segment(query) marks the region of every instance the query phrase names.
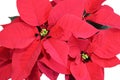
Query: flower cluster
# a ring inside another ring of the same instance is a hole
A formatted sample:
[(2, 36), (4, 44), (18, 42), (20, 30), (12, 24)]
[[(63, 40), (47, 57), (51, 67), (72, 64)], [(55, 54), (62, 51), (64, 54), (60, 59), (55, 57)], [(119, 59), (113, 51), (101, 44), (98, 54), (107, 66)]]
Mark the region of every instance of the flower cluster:
[(120, 64), (120, 60), (116, 56), (120, 51), (120, 16), (114, 13), (113, 9), (107, 5), (101, 5), (106, 0), (55, 0), (51, 1), (47, 0), (17, 0), (17, 7), (20, 15), (12, 19), (11, 23), (2, 25), (4, 29), (0, 33), (0, 80), (7, 80), (8, 78), (12, 78), (12, 80), (40, 80), (40, 76), (44, 73), (52, 80), (56, 80), (59, 74), (60, 73), (65, 74), (65, 79), (68, 80), (104, 80), (104, 67), (112, 67), (116, 65)]

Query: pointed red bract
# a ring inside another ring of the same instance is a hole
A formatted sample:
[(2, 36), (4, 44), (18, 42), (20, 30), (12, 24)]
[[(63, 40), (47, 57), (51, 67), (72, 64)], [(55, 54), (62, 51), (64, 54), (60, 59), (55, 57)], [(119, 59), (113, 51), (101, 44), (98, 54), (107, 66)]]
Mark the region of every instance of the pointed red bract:
[(92, 51), (97, 55), (102, 58), (109, 58), (113, 57), (119, 53), (120, 53), (120, 47), (119, 49), (120, 43), (120, 30), (118, 29), (113, 29), (115, 28), (111, 29), (113, 28), (106, 30), (104, 30), (100, 31), (93, 39), (93, 41), (91, 45)]
[(17, 23), (12, 23), (5, 26), (4, 28), (0, 33), (0, 45), (8, 48), (24, 48), (28, 46), (28, 45), (32, 43), (32, 42), (35, 38), (35, 33), (34, 28), (22, 22), (15, 22)]
[(100, 8), (102, 5), (102, 3), (106, 0), (85, 0), (85, 9), (87, 13), (93, 13), (100, 9)]
[(103, 67), (112, 67), (117, 65), (120, 64), (120, 60), (116, 57), (115, 56), (111, 58), (105, 59), (107, 58), (101, 58), (93, 54), (91, 56), (92, 61), (97, 64)]
[(75, 78), (77, 80), (91, 80), (89, 75), (87, 69), (86, 65), (82, 63), (79, 64), (71, 63), (70, 68), (72, 74)]
[(24, 49), (21, 50), (21, 49), (16, 50), (13, 54), (12, 61), (12, 66), (13, 70), (12, 77), (13, 80), (21, 80), (27, 78), (31, 71), (36, 62), (41, 51), (41, 49), (40, 42), (35, 40), (28, 48)]
[(67, 61), (69, 50), (69, 49), (66, 43), (62, 41), (54, 39), (49, 39), (45, 41), (44, 40), (43, 46), (44, 44), (44, 48), (45, 48), (47, 53), (49, 53), (52, 58), (56, 61), (62, 65), (68, 66), (67, 65)]
[(99, 65), (96, 64), (91, 62), (87, 62), (89, 63), (86, 63), (87, 67), (87, 69), (89, 73), (91, 80), (104, 80), (104, 68)]
[(111, 7), (104, 5), (106, 6), (102, 6), (96, 13), (92, 14), (89, 14), (91, 15), (87, 17), (87, 20), (90, 20), (97, 23), (108, 26), (112, 28), (116, 28), (120, 29), (120, 22), (119, 24), (120, 20), (120, 16), (118, 14), (114, 13), (113, 9)]
[(51, 10), (48, 21), (50, 25), (55, 25), (58, 20), (66, 14), (72, 14), (82, 18), (82, 16), (84, 9), (84, 0), (65, 0), (60, 2), (58, 3), (60, 4), (58, 4)]
[(98, 33), (98, 30), (89, 24), (87, 23), (83, 20), (82, 20), (78, 17), (74, 15), (68, 15), (70, 14), (66, 15), (59, 20), (55, 26), (56, 27), (60, 27), (61, 28), (61, 34), (59, 34), (60, 32), (58, 33), (57, 31), (53, 33), (60, 36), (61, 35), (62, 35), (62, 39), (64, 40), (68, 40), (69, 39), (71, 35), (73, 35), (77, 38), (86, 38), (90, 37), (96, 33), (97, 31)]
[(52, 7), (49, 1), (50, 0), (17, 0), (17, 4), (18, 10), (22, 19), (27, 23), (33, 26), (37, 26), (42, 24), (46, 22), (50, 11)]

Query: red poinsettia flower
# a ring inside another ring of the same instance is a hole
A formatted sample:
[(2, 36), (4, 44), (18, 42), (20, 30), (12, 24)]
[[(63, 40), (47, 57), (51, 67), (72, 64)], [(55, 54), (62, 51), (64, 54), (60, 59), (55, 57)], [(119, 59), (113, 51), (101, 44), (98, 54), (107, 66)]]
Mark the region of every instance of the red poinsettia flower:
[[(71, 72), (71, 75), (72, 73), (74, 79), (72, 80), (103, 80), (103, 73), (104, 75), (103, 71), (103, 68), (94, 63), (90, 61), (91, 59), (90, 54), (89, 54), (85, 52), (87, 49), (90, 43), (90, 41), (86, 39), (78, 39), (73, 36), (72, 36), (68, 42), (68, 43), (70, 47), (70, 53), (69, 55), (70, 59), (69, 57), (70, 62), (69, 64)], [(94, 72), (93, 70), (92, 72), (93, 68), (95, 68)]]
[[(94, 36), (93, 38), (92, 36), (93, 40), (89, 39), (78, 39), (73, 36), (72, 36), (68, 42), (68, 43), (70, 47), (70, 52), (69, 56), (70, 64), (69, 62), (70, 69), (72, 74), (75, 79), (76, 80), (103, 80), (104, 78), (103, 68), (106, 67), (110, 67), (114, 66), (118, 64), (120, 64), (120, 60), (116, 57), (115, 56), (110, 58), (104, 58), (98, 57), (96, 54), (97, 49), (99, 53), (99, 50), (101, 50), (97, 47), (95, 47), (99, 44), (95, 44), (94, 40)], [(102, 53), (106, 52), (106, 48), (105, 48), (101, 46), (101, 49), (105, 49), (103, 50), (104, 52)], [(101, 45), (104, 45), (102, 42)], [(99, 39), (98, 37), (97, 41)], [(96, 41), (96, 38), (95, 39)]]
[[(56, 70), (64, 73), (68, 73), (70, 72), (66, 70), (67, 68), (67, 59), (68, 49), (69, 49), (67, 45), (64, 41), (62, 41), (52, 38), (53, 35), (50, 35), (53, 33), (49, 30), (52, 28), (45, 23), (49, 14), (50, 8), (51, 10), (51, 5), (49, 1), (50, 0), (39, 0), (41, 1), (34, 0), (30, 1), (28, 0), (26, 1), (22, 0), (18, 0), (17, 3), (18, 9), (21, 17), (20, 18), (16, 20), (16, 18), (12, 23), (5, 25), (4, 24), (4, 28), (0, 33), (0, 45), (12, 49), (14, 49), (12, 57), (12, 79), (15, 80), (20, 80), (24, 79), (28, 77), (28, 79), (32, 77), (32, 78), (39, 79), (36, 77), (38, 77), (40, 73), (37, 72), (38, 68), (35, 65), (38, 58), (41, 54), (45, 55), (46, 51), (50, 56), (50, 62), (51, 60), (51, 59), (61, 66), (62, 64), (62, 67), (60, 67), (60, 70), (57, 67)], [(38, 74), (38, 76), (33, 76), (33, 73), (32, 75), (31, 71), (36, 74)], [(45, 72), (43, 69), (42, 72)], [(60, 51), (64, 49), (64, 51)], [(50, 64), (47, 65), (49, 67)], [(38, 67), (41, 69), (43, 68)], [(53, 31), (55, 30), (53, 29), (52, 29)], [(60, 71), (61, 69), (63, 71)], [(55, 68), (54, 66), (53, 68)], [(27, 5), (24, 5), (25, 4)]]

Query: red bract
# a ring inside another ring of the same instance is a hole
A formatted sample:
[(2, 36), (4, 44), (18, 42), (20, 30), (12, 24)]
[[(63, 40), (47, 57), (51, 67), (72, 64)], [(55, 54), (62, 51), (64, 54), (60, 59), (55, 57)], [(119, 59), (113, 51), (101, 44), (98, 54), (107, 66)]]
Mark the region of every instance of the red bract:
[(106, 0), (85, 0), (85, 9), (87, 13), (93, 13), (100, 9), (100, 8), (102, 5), (101, 4)]
[(95, 12), (96, 13), (90, 14), (87, 18), (86, 16), (86, 20), (89, 20), (103, 25), (107, 26), (111, 28), (116, 28), (120, 29), (120, 25), (119, 20), (120, 22), (120, 16), (118, 14), (114, 13), (113, 9), (110, 7), (106, 5), (102, 6), (100, 6), (102, 7)]
[(82, 16), (84, 9), (84, 1), (82, 0), (74, 0), (76, 1), (72, 0), (66, 0), (59, 2), (59, 4), (58, 4), (51, 10), (50, 15), (48, 21), (50, 25), (54, 25), (60, 18), (67, 14), (72, 14), (77, 16), (81, 18), (82, 20)]
[[(74, 76), (76, 80), (103, 80), (104, 78), (103, 74), (104, 74), (103, 72), (103, 68), (105, 67), (109, 67), (116, 66), (114, 65), (120, 64), (120, 60), (114, 56), (110, 58), (102, 58), (96, 55), (97, 54), (94, 48), (96, 48), (97, 51), (96, 45), (97, 46), (99, 45), (97, 44), (95, 44), (92, 40), (86, 39), (76, 39), (75, 37), (71, 37), (69, 41), (68, 42), (68, 43), (70, 47), (70, 54), (69, 54), (71, 63), (69, 63), (71, 72), (73, 76)], [(105, 49), (102, 51), (107, 51), (107, 49), (106, 49), (101, 46), (98, 46), (102, 49)], [(104, 45), (105, 44), (101, 43), (99, 44)], [(98, 37), (97, 41), (99, 39)], [(93, 38), (94, 40), (94, 37)], [(93, 70), (94, 69), (96, 70)]]
[(33, 26), (38, 26), (46, 22), (49, 15), (49, 11), (50, 11), (52, 7), (49, 1), (50, 0), (17, 0), (17, 4), (18, 10), (22, 19), (27, 23)]
[(35, 28), (21, 21), (17, 22), (14, 22), (10, 24), (8, 24), (4, 26), (4, 31), (3, 29), (0, 33), (1, 38), (0, 36), (0, 43), (1, 45), (6, 47), (14, 49), (12, 48), (25, 48), (26, 47), (35, 39), (34, 34), (35, 33), (34, 30)]
[(120, 44), (119, 40), (120, 38), (119, 34), (120, 36), (120, 30), (119, 29), (111, 28), (112, 29), (104, 30), (100, 31), (99, 33), (94, 36), (92, 45), (90, 46), (94, 48), (92, 48), (94, 52), (94, 53), (100, 57), (105, 58), (109, 58), (113, 57), (119, 53), (120, 53), (120, 47), (119, 49)]

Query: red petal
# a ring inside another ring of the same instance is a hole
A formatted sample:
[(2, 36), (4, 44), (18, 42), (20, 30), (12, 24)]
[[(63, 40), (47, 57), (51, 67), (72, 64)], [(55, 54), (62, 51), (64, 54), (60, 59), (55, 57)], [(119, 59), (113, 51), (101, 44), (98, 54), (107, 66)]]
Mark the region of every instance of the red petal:
[(97, 23), (111, 27), (120, 28), (120, 22), (119, 24), (120, 20), (120, 16), (115, 13), (114, 12), (112, 8), (108, 6), (102, 6), (104, 7), (100, 7), (102, 8), (100, 9), (95, 13), (90, 15), (87, 19)]
[(37, 59), (41, 51), (41, 49), (40, 42), (38, 41), (34, 41), (28, 48), (20, 50), (16, 50), (13, 55), (12, 60), (13, 70), (12, 79), (15, 80), (21, 80), (27, 78), (31, 71), (36, 62)]
[[(55, 27), (61, 27), (62, 28), (61, 32), (62, 33), (57, 35), (62, 35), (63, 38), (61, 39), (67, 40), (65, 39), (69, 39), (72, 34), (77, 38), (87, 38), (93, 36), (97, 31), (98, 33), (98, 30), (84, 21), (85, 20), (82, 20), (78, 17), (74, 15), (66, 15), (60, 19), (57, 23)], [(52, 32), (55, 33), (57, 34), (57, 31)]]
[(49, 10), (50, 11), (52, 7), (49, 1), (50, 0), (17, 0), (17, 4), (18, 10), (22, 19), (27, 23), (33, 26), (37, 26), (42, 24), (46, 22), (49, 14)]
[(80, 63), (82, 64), (78, 64), (72, 63), (70, 67), (70, 69), (72, 74), (75, 78), (75, 80), (91, 80), (87, 69), (86, 64)]
[(22, 22), (15, 22), (17, 23), (12, 23), (8, 25), (6, 25), (4, 29), (0, 32), (0, 45), (5, 46), (3, 47), (14, 48), (24, 48), (28, 46), (35, 38), (34, 34), (35, 34), (34, 30), (35, 29), (30, 26)]
[(44, 48), (45, 48), (47, 53), (50, 54), (51, 57), (56, 61), (62, 65), (66, 66), (67, 62), (68, 55), (69, 51), (69, 48), (67, 44), (63, 41), (58, 40), (54, 39), (46, 39), (48, 40), (44, 41), (43, 46), (44, 44)]
[(43, 74), (39, 71), (39, 69), (37, 65), (36, 63), (32, 70), (30, 75), (29, 75), (27, 79), (24, 80), (40, 80), (40, 76)]
[(39, 68), (42, 73), (46, 74), (47, 77), (51, 79), (49, 80), (56, 80), (59, 74), (59, 73), (56, 72), (47, 67), (46, 65), (40, 62), (38, 64)]
[(98, 10), (99, 10), (102, 5), (102, 3), (106, 0), (86, 0), (85, 5), (85, 9), (87, 13), (92, 13)]
[(94, 63), (90, 62), (89, 62), (85, 65), (87, 65), (87, 69), (90, 75), (91, 79), (92, 80), (104, 80), (104, 68)]
[(86, 39), (78, 39), (73, 36), (69, 39), (68, 44), (70, 48), (69, 51), (70, 49), (70, 54), (69, 55), (74, 58), (79, 55), (80, 55), (81, 50), (82, 51), (85, 51), (87, 48), (90, 42)]
[(59, 73), (67, 74), (71, 73), (70, 72), (66, 66), (62, 65), (51, 58), (43, 57), (41, 60), (40, 58), (40, 62), (44, 63), (44, 64), (53, 70)]
[(66, 14), (72, 14), (77, 16), (81, 18), (82, 20), (82, 16), (84, 9), (84, 0), (65, 0), (60, 2), (58, 3), (60, 4), (58, 4), (51, 10), (50, 15), (48, 21), (50, 25), (55, 25), (56, 22), (62, 17)]
[(110, 29), (106, 30), (103, 30), (98, 33), (93, 39), (93, 41), (91, 45), (92, 47), (91, 48), (95, 54), (99, 56), (100, 57), (105, 58), (109, 58), (113, 57), (119, 53), (120, 53), (120, 30), (118, 29)]
[(108, 58), (109, 59), (101, 58), (99, 57), (93, 54), (92, 54), (91, 58), (93, 62), (103, 67), (112, 67), (117, 65), (120, 64), (120, 60), (116, 57)]

